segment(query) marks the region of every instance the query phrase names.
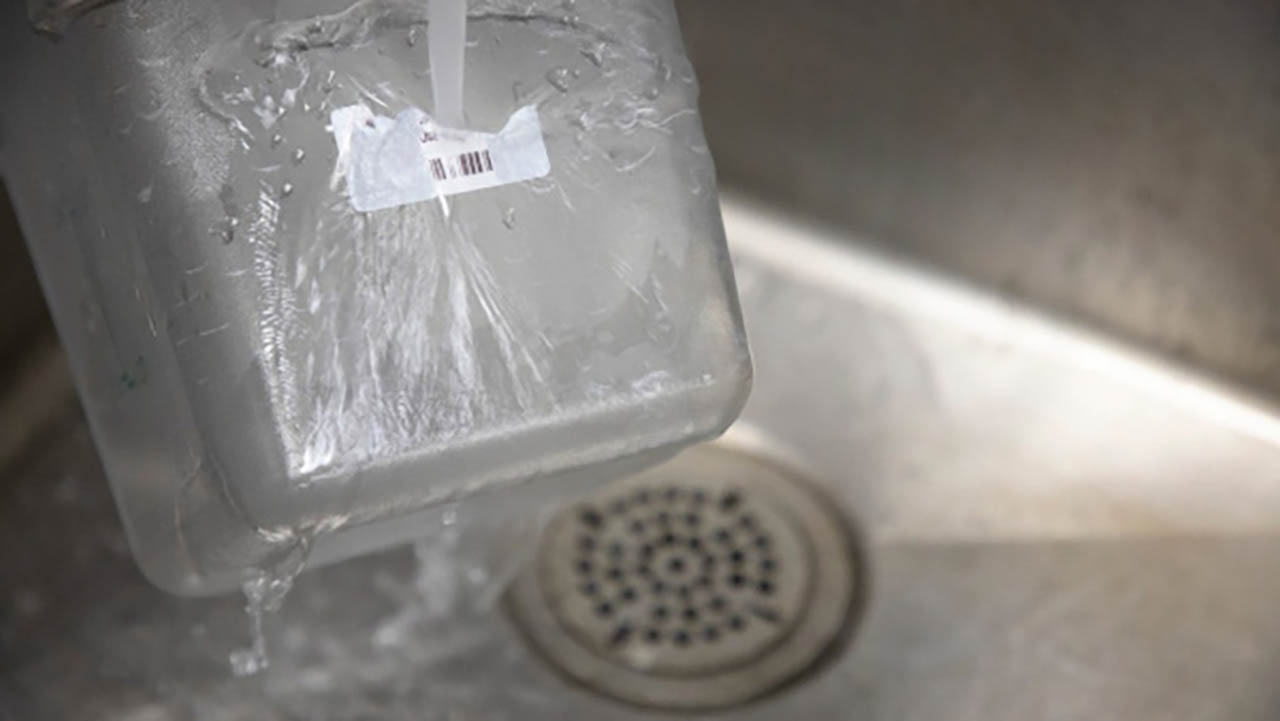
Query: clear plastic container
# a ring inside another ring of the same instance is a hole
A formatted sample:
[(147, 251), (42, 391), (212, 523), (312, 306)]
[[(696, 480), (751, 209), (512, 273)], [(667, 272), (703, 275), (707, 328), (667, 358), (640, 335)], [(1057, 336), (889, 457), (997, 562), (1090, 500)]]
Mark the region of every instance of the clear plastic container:
[(719, 215), (713, 170), (696, 109), (696, 85), (669, 0), (471, 2), (467, 33), (465, 127), (494, 133), (521, 107), (535, 107), (550, 169), (541, 177), (370, 212), (355, 211), (332, 125), (332, 111), (361, 104), (380, 118), (432, 106), (424, 1), (418, 0), (209, 0), (197, 3), (119, 3), (94, 9), (55, 42), (35, 35), (13, 9), (0, 10), (4, 95), (31, 99), (0, 109), (0, 161), (62, 337), (137, 559), (154, 583), (180, 594), (208, 593), (236, 586), (247, 573), (305, 542), (315, 562), (331, 561), (413, 537), (441, 505), (475, 496), (484, 512), (509, 513), (638, 468), (719, 432), (735, 417), (750, 387), (750, 366)]

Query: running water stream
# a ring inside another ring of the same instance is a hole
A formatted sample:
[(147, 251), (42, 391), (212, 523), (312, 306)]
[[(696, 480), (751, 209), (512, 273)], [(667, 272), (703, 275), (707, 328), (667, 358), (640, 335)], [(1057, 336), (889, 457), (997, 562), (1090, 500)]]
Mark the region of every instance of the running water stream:
[[(298, 535), (287, 543), (281, 560), (268, 568), (254, 569), (242, 586), (250, 628), (250, 646), (231, 653), (229, 661), (233, 672), (237, 677), (256, 674), (270, 666), (264, 624), (269, 615), (279, 610), (295, 579), (305, 566), (312, 540), (310, 533)], [(463, 89), (467, 10), (466, 0), (430, 0), (428, 7), (428, 49), (435, 115), (441, 124), (456, 128), (464, 126)], [(449, 215), (449, 207), (444, 205), (445, 214)]]

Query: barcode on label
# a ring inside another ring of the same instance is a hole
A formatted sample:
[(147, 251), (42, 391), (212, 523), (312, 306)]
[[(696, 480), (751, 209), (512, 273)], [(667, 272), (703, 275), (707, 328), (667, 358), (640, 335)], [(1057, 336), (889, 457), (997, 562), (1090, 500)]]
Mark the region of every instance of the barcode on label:
[(344, 174), (351, 206), (360, 213), (375, 212), (453, 195), (475, 192), (544, 177), (551, 171), (536, 106), (527, 105), (511, 114), (503, 128), (495, 133), (439, 126), (426, 112), (416, 108), (405, 109), (392, 117), (377, 116), (369, 107), (359, 104), (335, 109), (329, 116), (338, 154), (334, 170)]
[(428, 162), (432, 176), (436, 181), (472, 176), (493, 171), (492, 159), (488, 150), (479, 150), (464, 153), (450, 157), (433, 158)]

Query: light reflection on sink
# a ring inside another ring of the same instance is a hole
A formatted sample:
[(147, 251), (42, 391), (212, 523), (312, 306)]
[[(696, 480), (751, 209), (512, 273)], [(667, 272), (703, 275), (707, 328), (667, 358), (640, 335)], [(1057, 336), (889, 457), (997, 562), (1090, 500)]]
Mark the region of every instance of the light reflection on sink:
[[(850, 243), (731, 198), (724, 206), (759, 374), (752, 400), (729, 439), (805, 467), (856, 514), (870, 568), (867, 608), (851, 646), (813, 676), (779, 695), (727, 713), (728, 718), (1272, 718), (1280, 704), (1272, 684), (1280, 659), (1280, 540), (1266, 537), (1280, 527), (1280, 461), (1273, 418), (1185, 374), (995, 299), (885, 260)], [(20, 468), (0, 505), (0, 563), (6, 582), (0, 709), (18, 718), (75, 718), (86, 705), (121, 719), (428, 718), (432, 717), (648, 719), (652, 714), (616, 704), (568, 685), (527, 648), (494, 601), (513, 560), (493, 526), (466, 517), (452, 547), (438, 534), (415, 553), (404, 549), (305, 573), (270, 633), (275, 665), (262, 678), (230, 679), (225, 655), (246, 640), (239, 599), (179, 600), (148, 587), (129, 560), (85, 429), (69, 422)]]

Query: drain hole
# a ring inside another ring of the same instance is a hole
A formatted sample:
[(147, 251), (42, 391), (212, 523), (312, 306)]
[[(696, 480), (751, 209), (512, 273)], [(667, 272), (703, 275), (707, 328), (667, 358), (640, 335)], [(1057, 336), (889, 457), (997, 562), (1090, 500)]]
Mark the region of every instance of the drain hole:
[(727, 608), (727, 600), (721, 596), (715, 596), (710, 601), (708, 605), (713, 611), (722, 612)]
[(735, 565), (743, 563), (745, 559), (745, 556), (743, 552), (739, 550), (733, 550), (730, 555), (730, 561)]
[(684, 559), (676, 557), (669, 560), (668, 565), (668, 569), (673, 573), (679, 574), (685, 570), (685, 563)]
[(632, 629), (629, 625), (623, 624), (616, 629), (609, 642), (611, 646), (616, 647), (625, 643), (630, 637), (632, 633)]
[(719, 506), (722, 511), (729, 512), (736, 508), (741, 503), (741, 498), (737, 492), (731, 491), (722, 496)]
[(669, 614), (667, 607), (661, 605), (654, 607), (652, 612), (653, 618), (657, 621), (664, 621), (668, 618)]
[(620, 598), (625, 602), (629, 603), (635, 601), (637, 594), (634, 588), (630, 587), (625, 587), (620, 594)]
[(597, 614), (602, 617), (607, 617), (611, 616), (613, 612), (613, 605), (607, 601), (600, 604), (596, 607)]
[(586, 559), (581, 559), (577, 564), (577, 569), (580, 573), (585, 574), (589, 574), (592, 569), (592, 565), (590, 561)]
[(642, 520), (636, 519), (630, 525), (630, 531), (635, 535), (642, 535), (645, 530), (645, 525)]
[(635, 493), (635, 499), (636, 503), (643, 505), (647, 504), (650, 499), (650, 491), (647, 489), (641, 489)]
[(731, 586), (735, 588), (739, 588), (743, 586), (746, 581), (745, 577), (740, 574), (734, 574), (729, 577), (728, 581)]
[(745, 627), (746, 623), (744, 618), (737, 615), (729, 617), (728, 624), (731, 629), (735, 631), (740, 631)]
[(610, 512), (615, 515), (623, 515), (627, 509), (627, 504), (625, 499), (618, 499), (611, 504), (609, 508)]
[(712, 642), (718, 639), (720, 633), (718, 627), (710, 625), (703, 629), (703, 637), (707, 642)]
[(698, 612), (694, 607), (689, 607), (683, 610), (683, 618), (689, 622), (696, 622), (699, 616)]
[(771, 558), (765, 558), (760, 563), (761, 570), (765, 573), (772, 573), (776, 567), (776, 562)]
[(668, 487), (664, 492), (664, 497), (668, 502), (674, 501), (678, 498), (679, 494), (679, 490), (675, 487)]
[(624, 573), (622, 569), (618, 567), (613, 567), (608, 570), (607, 576), (611, 580), (619, 580), (623, 577)]
[(584, 595), (589, 596), (594, 596), (598, 591), (598, 586), (594, 583), (588, 582), (581, 587), (581, 591)]
[(770, 595), (773, 593), (774, 589), (772, 582), (765, 580), (761, 580), (758, 585), (758, 589), (762, 595)]
[(660, 630), (651, 627), (645, 632), (645, 637), (648, 642), (652, 644), (656, 644), (660, 642), (662, 638), (662, 634)]
[(654, 594), (661, 595), (665, 593), (666, 589), (666, 585), (660, 580), (655, 580), (651, 586), (651, 589)]
[(690, 640), (689, 634), (686, 631), (680, 630), (673, 633), (673, 642), (678, 646), (685, 646), (689, 644)]
[(749, 530), (754, 528), (756, 524), (754, 518), (748, 514), (744, 514), (739, 521), (739, 525), (743, 528)]
[(589, 527), (598, 529), (601, 525), (603, 520), (599, 513), (591, 508), (583, 512), (580, 518), (583, 523)]

